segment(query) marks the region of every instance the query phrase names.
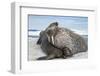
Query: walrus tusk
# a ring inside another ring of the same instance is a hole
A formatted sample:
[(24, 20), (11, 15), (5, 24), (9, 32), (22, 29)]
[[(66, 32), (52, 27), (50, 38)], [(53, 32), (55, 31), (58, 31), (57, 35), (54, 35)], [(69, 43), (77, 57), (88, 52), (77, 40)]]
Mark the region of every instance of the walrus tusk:
[(54, 37), (52, 35), (51, 37), (47, 36), (48, 37), (48, 41), (52, 43), (54, 46)]
[(54, 38), (55, 37), (51, 36), (51, 40), (53, 45), (54, 45)]

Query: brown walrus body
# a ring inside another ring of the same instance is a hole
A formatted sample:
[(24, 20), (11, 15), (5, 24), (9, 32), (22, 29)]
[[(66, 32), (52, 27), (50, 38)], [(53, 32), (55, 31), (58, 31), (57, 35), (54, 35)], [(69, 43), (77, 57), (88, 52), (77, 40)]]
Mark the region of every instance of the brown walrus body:
[(58, 23), (56, 21), (55, 23), (51, 23), (46, 30), (46, 34), (47, 32), (48, 39), (50, 43), (58, 48), (62, 49), (65, 55), (69, 55), (69, 56), (80, 52), (84, 52), (87, 51), (87, 44), (86, 44), (84, 39), (79, 35), (66, 28), (64, 28), (58, 27)]
[(66, 28), (64, 28), (58, 27), (58, 23), (56, 22), (52, 23), (45, 29), (45, 30), (40, 33), (40, 36), (38, 41), (37, 44), (41, 44), (40, 45), (42, 49), (47, 55), (46, 57), (42, 57), (38, 58), (38, 60), (42, 60), (44, 59), (49, 60), (47, 59), (61, 58), (65, 58), (73, 55), (80, 52), (84, 52), (87, 51), (87, 45), (84, 40), (80, 35), (74, 33), (70, 30)]

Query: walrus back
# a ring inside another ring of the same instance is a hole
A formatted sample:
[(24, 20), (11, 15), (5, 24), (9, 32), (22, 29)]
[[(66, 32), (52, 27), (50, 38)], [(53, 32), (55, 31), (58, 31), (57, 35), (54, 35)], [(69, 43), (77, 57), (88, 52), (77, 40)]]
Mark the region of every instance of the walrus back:
[(84, 38), (70, 30), (65, 28), (59, 28), (59, 29), (56, 36), (54, 37), (55, 39), (55, 46), (60, 47), (58, 48), (62, 48), (66, 47), (70, 49), (73, 54), (81, 52), (83, 52), (87, 51), (88, 47), (87, 49), (87, 45), (84, 39)]
[(76, 51), (79, 52), (86, 52), (88, 49), (87, 43), (83, 37), (71, 31), (70, 32), (70, 37), (71, 35), (73, 42), (74, 40), (74, 49), (78, 50)]

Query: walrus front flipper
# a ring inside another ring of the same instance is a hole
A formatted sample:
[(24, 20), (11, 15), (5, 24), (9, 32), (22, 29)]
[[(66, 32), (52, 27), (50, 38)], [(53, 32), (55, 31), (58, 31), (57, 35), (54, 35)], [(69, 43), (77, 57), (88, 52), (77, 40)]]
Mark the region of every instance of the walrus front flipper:
[(40, 36), (37, 42), (37, 44), (41, 44), (43, 35), (44, 35), (44, 31), (41, 31), (40, 34)]
[(39, 38), (37, 42), (37, 44), (41, 44), (41, 38)]
[(41, 57), (36, 60), (50, 60), (55, 58), (55, 55), (52, 54), (52, 55)]
[(72, 51), (68, 48), (66, 47), (64, 48), (63, 49), (63, 58), (72, 57), (73, 55)]

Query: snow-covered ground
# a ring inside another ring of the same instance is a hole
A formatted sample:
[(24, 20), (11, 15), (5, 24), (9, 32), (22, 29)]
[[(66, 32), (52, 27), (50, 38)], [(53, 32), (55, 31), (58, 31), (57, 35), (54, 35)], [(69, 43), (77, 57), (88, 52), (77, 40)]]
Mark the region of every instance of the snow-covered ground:
[(40, 57), (45, 56), (45, 53), (43, 53), (39, 45), (36, 44), (36, 43), (38, 39), (38, 38), (29, 37), (29, 51), (28, 49), (29, 54), (28, 59), (31, 60), (35, 60)]

